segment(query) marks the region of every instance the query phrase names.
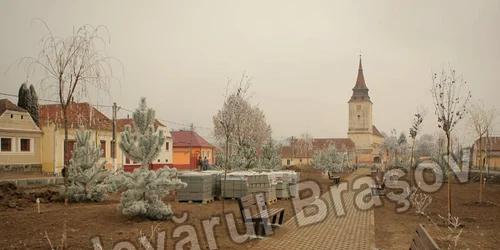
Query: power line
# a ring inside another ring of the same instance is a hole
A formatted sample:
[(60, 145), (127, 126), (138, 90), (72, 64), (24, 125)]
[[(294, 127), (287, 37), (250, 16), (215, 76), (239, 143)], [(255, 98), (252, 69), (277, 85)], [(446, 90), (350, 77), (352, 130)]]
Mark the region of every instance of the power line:
[[(188, 127), (191, 125), (177, 122), (171, 121), (165, 119), (159, 118), (156, 119), (158, 120), (172, 124)], [(99, 107), (112, 108), (112, 106), (110, 105), (105, 105), (95, 104), (91, 104), (94, 106)], [(18, 98), (18, 95), (4, 93), (0, 92), (0, 95), (11, 96), (9, 97), (14, 97)], [(59, 101), (46, 99), (38, 99), (41, 101), (51, 102), (56, 103), (60, 103)], [(212, 128), (205, 127), (199, 126), (194, 126), (195, 128), (208, 130), (212, 130)], [(130, 110), (123, 107), (120, 107), (120, 110), (124, 110), (130, 113), (132, 113), (134, 112)]]

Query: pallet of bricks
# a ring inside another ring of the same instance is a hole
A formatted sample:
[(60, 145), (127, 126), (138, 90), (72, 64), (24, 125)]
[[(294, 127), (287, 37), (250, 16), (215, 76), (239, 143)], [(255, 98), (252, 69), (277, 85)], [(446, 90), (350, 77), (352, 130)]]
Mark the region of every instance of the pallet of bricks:
[(298, 197), (298, 189), (300, 173), (299, 173), (292, 171), (288, 171), (291, 177), (288, 186), (289, 193), (292, 198)]
[(286, 172), (281, 171), (273, 173), (275, 182), (276, 182), (276, 195), (277, 199), (281, 199), (283, 200), (291, 198), (290, 197), (290, 193), (289, 188), (292, 178), (292, 176), (291, 172)]
[(210, 174), (212, 177), (212, 195), (215, 197), (221, 197), (221, 179), (224, 174), (224, 172), (223, 171), (215, 170), (207, 170), (202, 172), (203, 173)]
[(263, 193), (264, 193), (265, 199), (267, 204), (271, 204), (277, 201), (276, 194), (276, 184), (274, 181), (273, 174), (271, 173), (259, 173), (261, 174), (251, 175), (253, 176), (248, 176), (248, 192), (252, 194)]
[(227, 174), (227, 178), (224, 182), (224, 175), (221, 176), (221, 198), (230, 198), (235, 199), (240, 198), (248, 194), (248, 185), (247, 181), (248, 177), (255, 174), (255, 172), (247, 171), (237, 171), (239, 172), (234, 172)]
[(187, 202), (191, 203), (196, 202), (200, 202), (206, 204), (214, 201), (214, 197), (212, 189), (213, 183), (213, 174), (204, 173), (188, 172), (178, 176), (179, 179), (187, 184), (187, 186), (178, 190), (176, 200), (179, 202)]

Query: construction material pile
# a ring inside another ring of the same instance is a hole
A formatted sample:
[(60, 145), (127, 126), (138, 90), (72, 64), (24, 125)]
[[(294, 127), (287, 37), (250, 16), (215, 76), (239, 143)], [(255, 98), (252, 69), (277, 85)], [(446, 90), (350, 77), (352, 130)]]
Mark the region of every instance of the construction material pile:
[(213, 190), (212, 192), (213, 182), (214, 178), (212, 174), (207, 173), (191, 172), (185, 172), (178, 176), (181, 181), (187, 183), (187, 187), (177, 190), (177, 201), (204, 201), (209, 199), (213, 201)]
[(250, 194), (264, 193), (266, 202), (272, 202), (276, 200), (276, 182), (275, 182), (273, 173), (262, 173), (251, 176), (248, 177), (248, 183), (249, 187), (248, 190)]
[(221, 195), (221, 181), (223, 174), (224, 176), (224, 171), (212, 170), (208, 170), (201, 172), (203, 173), (210, 174), (212, 177), (212, 195), (218, 197), (222, 196)]
[(249, 177), (255, 175), (257, 172), (249, 171), (237, 171), (227, 174), (227, 178), (224, 182), (224, 176), (221, 177), (221, 196), (224, 198), (239, 198), (245, 196), (249, 193), (248, 190), (248, 183), (247, 181)]

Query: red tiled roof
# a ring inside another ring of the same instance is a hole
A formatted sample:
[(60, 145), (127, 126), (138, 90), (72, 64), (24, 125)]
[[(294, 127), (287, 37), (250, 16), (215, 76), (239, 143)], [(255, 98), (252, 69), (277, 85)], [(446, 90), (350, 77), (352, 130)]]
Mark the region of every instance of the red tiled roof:
[(174, 138), (173, 147), (209, 147), (214, 148), (214, 146), (212, 145), (203, 138), (193, 131), (172, 131), (170, 132), (173, 138)]
[[(487, 139), (489, 139), (490, 149), (490, 151), (500, 151), (500, 137), (491, 137), (485, 138), (487, 137), (482, 137), (482, 150), (485, 150), (487, 147)], [(479, 146), (479, 140), (478, 138), (475, 142), (475, 147), (474, 145), (475, 150), (478, 150)]]
[(383, 138), (384, 137), (376, 127), (377, 126), (372, 125), (373, 135), (378, 136)]
[[(122, 119), (118, 119), (117, 122), (117, 130), (120, 131), (124, 131), (126, 125), (131, 125), (132, 129), (133, 132), (134, 128), (134, 120), (131, 118), (124, 118)], [(156, 119), (154, 123), (154, 125), (155, 131), (160, 126), (166, 127), (166, 126)]]
[[(69, 123), (69, 127), (78, 128), (83, 125), (86, 128), (95, 128), (108, 130), (112, 130), (112, 121), (107, 117), (88, 103), (73, 103), (68, 107), (67, 112)], [(47, 105), (40, 105), (40, 126), (42, 127), (50, 123), (53, 123), (60, 127), (64, 126), (64, 122), (62, 113), (62, 109), (60, 104), (51, 104)]]
[(0, 117), (5, 111), (10, 110), (20, 112), (27, 112), (26, 110), (14, 104), (7, 99), (1, 99), (0, 102)]
[[(294, 153), (294, 157), (300, 158), (304, 158), (311, 157), (317, 151), (325, 150), (328, 146), (332, 145), (338, 150), (342, 150), (344, 145), (348, 151), (353, 151), (355, 148), (355, 144), (351, 139), (347, 138), (320, 138), (312, 140), (313, 147), (311, 151), (304, 150), (299, 147), (297, 141), (295, 144)], [(292, 154), (292, 146), (284, 146), (281, 150), (281, 154), (282, 158), (290, 158)]]

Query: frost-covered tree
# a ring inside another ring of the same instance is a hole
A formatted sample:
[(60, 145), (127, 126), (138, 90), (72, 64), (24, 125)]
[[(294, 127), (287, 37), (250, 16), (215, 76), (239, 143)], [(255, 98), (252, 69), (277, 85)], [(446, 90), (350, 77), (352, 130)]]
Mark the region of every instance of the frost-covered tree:
[(277, 145), (276, 141), (271, 138), (270, 138), (266, 144), (264, 146), (262, 150), (262, 155), (260, 158), (260, 165), (259, 163), (260, 168), (267, 169), (279, 170), (282, 168), (282, 164), (281, 159), (278, 153), (279, 145)]
[(335, 172), (341, 172), (342, 170), (342, 163), (343, 157), (337, 150), (334, 146), (330, 146), (325, 149), (326, 150), (317, 151), (313, 156), (313, 158), (311, 166), (313, 169), (320, 170), (325, 170)]
[[(106, 192), (106, 188), (97, 184), (98, 181), (101, 174), (104, 170), (104, 166), (107, 161), (98, 162), (102, 153), (100, 146), (96, 147), (93, 143), (90, 142), (91, 132), (82, 130), (76, 132), (76, 142), (72, 153), (72, 157), (69, 163), (69, 200), (77, 202), (84, 201), (97, 201), (99, 202), (104, 200)], [(64, 194), (65, 190), (64, 185), (59, 189), (61, 196)]]
[(393, 128), (390, 135), (385, 135), (384, 138), (383, 142), (381, 143), (381, 147), (382, 151), (384, 151), (386, 155), (386, 168), (391, 166), (395, 166), (396, 162), (395, 157), (396, 159), (398, 146), (396, 132)]
[(312, 157), (313, 145), (313, 139), (312, 135), (306, 132), (307, 133), (302, 133), (299, 138), (295, 143), (295, 146), (297, 150), (297, 154), (301, 155), (306, 157), (307, 161), (306, 164), (309, 165), (309, 159), (311, 155)]
[(163, 203), (162, 199), (168, 194), (170, 189), (177, 189), (187, 186), (176, 177), (177, 169), (165, 167), (156, 171), (150, 170), (149, 167), (153, 160), (157, 158), (166, 139), (163, 130), (154, 130), (155, 112), (153, 109), (147, 107), (145, 98), (141, 98), (140, 105), (133, 114), (134, 128), (129, 125), (125, 126), (125, 131), (121, 133), (121, 139), (119, 146), (127, 158), (140, 163), (140, 167), (135, 169), (132, 173), (120, 171), (117, 176), (112, 176), (108, 181), (110, 189), (116, 192), (123, 191), (121, 201), (118, 207), (126, 216), (145, 216), (151, 219), (156, 219), (161, 220), (171, 218), (173, 213), (170, 206)]

